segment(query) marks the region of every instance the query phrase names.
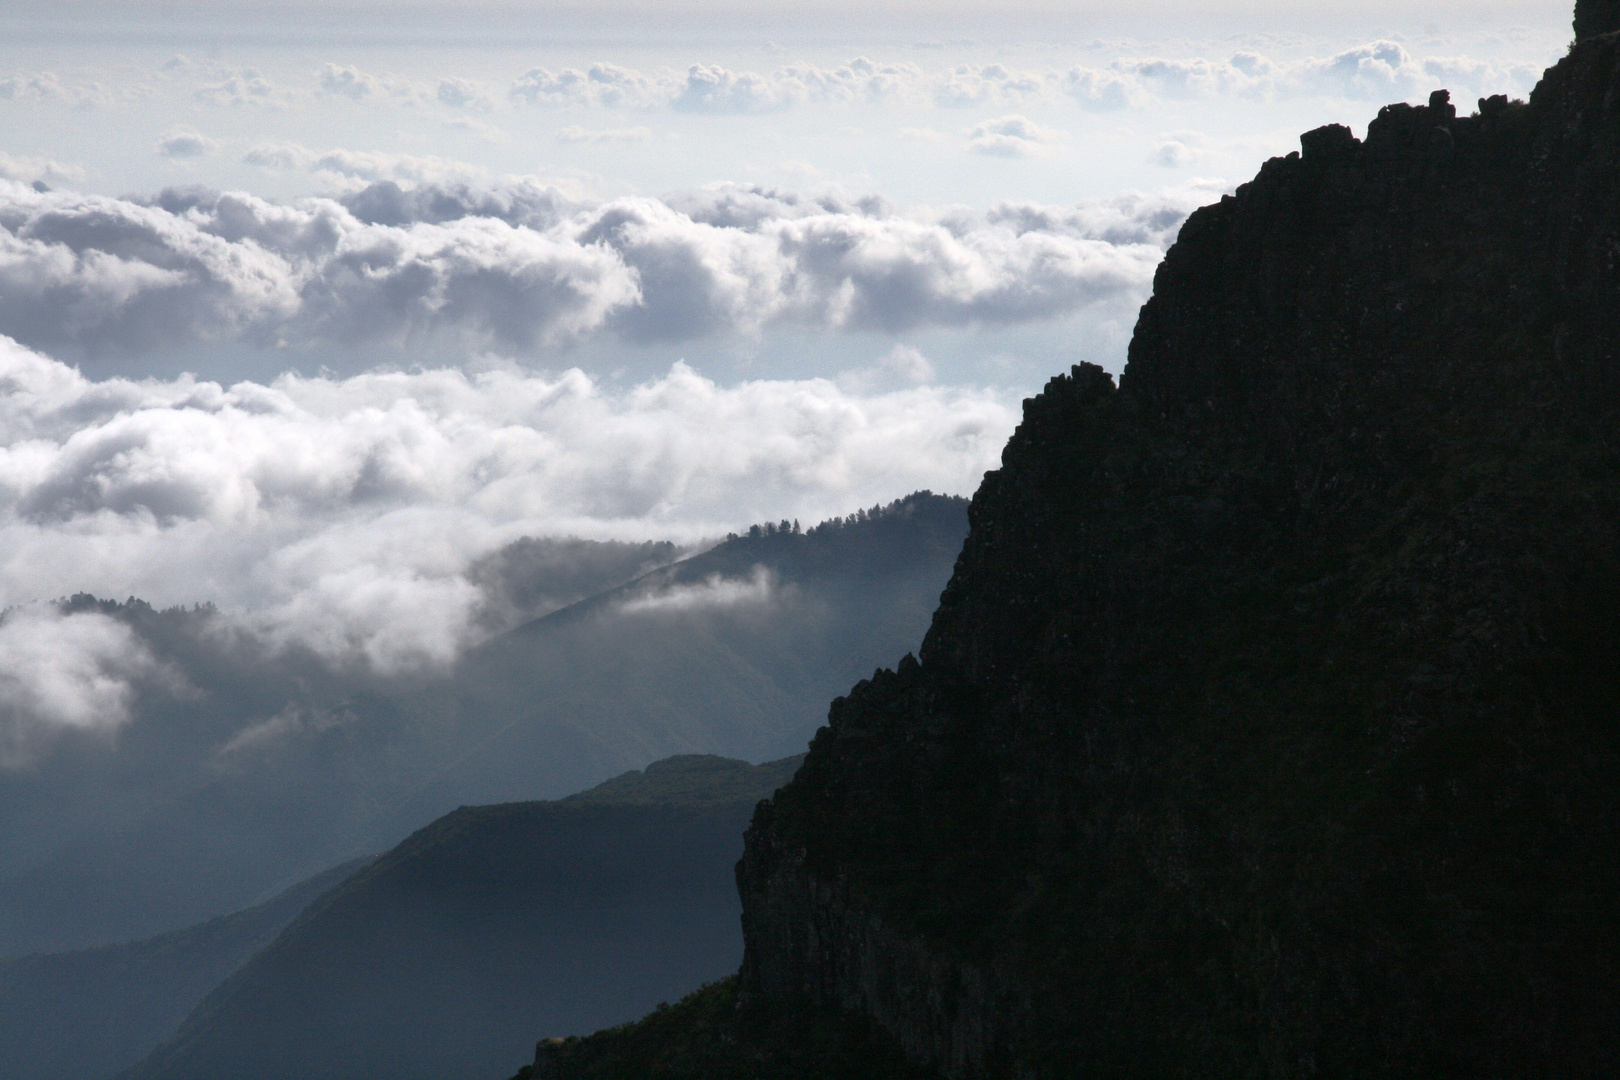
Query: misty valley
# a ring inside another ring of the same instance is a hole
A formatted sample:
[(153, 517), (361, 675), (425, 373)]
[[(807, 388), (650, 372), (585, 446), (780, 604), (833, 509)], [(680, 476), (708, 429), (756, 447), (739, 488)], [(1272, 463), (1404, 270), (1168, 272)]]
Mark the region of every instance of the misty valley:
[[(742, 948), (731, 872), (753, 804), (783, 782), (833, 696), (919, 642), (967, 529), (965, 500), (922, 493), (807, 528), (788, 522), (757, 526), (696, 554), (668, 544), (522, 539), (473, 566), (489, 636), (447, 672), (388, 676), (335, 670), (315, 657), (267, 646), (209, 607), (158, 610), (144, 603), (77, 596), (56, 604), (62, 616), (121, 626), (154, 662), (115, 744), (96, 737), (54, 746), (32, 769), (0, 777), (5, 862), (1, 883), (0, 1010), (0, 1076), (113, 1076), (173, 1036), (187, 1049), (155, 1057), (131, 1076), (222, 1076), (219, 1057), (251, 1053), (276, 1075), (490, 1075), (527, 1055), (537, 1032), (585, 1031), (623, 1021), (735, 968)], [(322, 922), (301, 908), (343, 879), (352, 898)], [(337, 957), (332, 942), (364, 950), (366, 940), (390, 943), (398, 955)], [(485, 821), (457, 806), (516, 803)], [(592, 783), (659, 758), (665, 761), (575, 796)], [(361, 983), (393, 996), (364, 1004)], [(283, 948), (308, 967), (289, 974)], [(753, 770), (738, 760), (787, 760)]]

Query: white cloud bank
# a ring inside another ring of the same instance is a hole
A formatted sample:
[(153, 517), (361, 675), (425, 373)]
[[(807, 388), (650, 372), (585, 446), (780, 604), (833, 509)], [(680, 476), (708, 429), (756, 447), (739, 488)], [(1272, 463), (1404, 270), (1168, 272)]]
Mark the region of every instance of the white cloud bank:
[(618, 606), (621, 611), (633, 614), (681, 612), (692, 610), (764, 605), (771, 600), (776, 587), (772, 574), (763, 566), (756, 566), (748, 577), (726, 578), (717, 573), (709, 575), (702, 583), (678, 585), (630, 597)]
[(244, 112), (322, 112), (333, 105), (394, 108), (438, 115), (518, 108), (589, 108), (744, 117), (807, 107), (1020, 108), (1063, 102), (1102, 111), (1221, 96), (1255, 102), (1326, 98), (1386, 103), (1445, 86), (1459, 97), (1528, 93), (1555, 52), (1544, 52), (1558, 37), (1534, 36), (1534, 62), (1501, 56), (1505, 31), (1474, 40), (1377, 40), (1319, 45), (1325, 54), (1308, 57), (1232, 47), (1223, 40), (1174, 41), (1178, 55), (1162, 55), (1166, 45), (1091, 42), (1081, 64), (1042, 59), (1020, 67), (994, 60), (938, 66), (860, 55), (840, 65), (797, 61), (759, 70), (728, 66), (718, 58), (666, 53), (675, 63), (634, 68), (620, 63), (554, 63), (511, 76), (433, 65), (380, 74), (346, 62), (294, 67), (267, 56), (265, 68), (175, 59), (151, 70), (75, 64), (72, 70), (0, 70), (0, 108), (116, 108), (168, 99)]
[[(627, 390), (608, 390), (579, 369), (546, 375), (496, 361), (478, 374), (449, 368), (252, 382), (94, 378), (47, 354), (120, 356), (213, 340), (292, 345), (450, 338), (519, 352), (603, 333), (656, 342), (785, 326), (880, 331), (1053, 318), (1094, 302), (1137, 297), (1190, 208), (1219, 194), (1207, 185), (1059, 207), (1008, 203), (987, 210), (899, 211), (877, 198), (857, 200), (731, 185), (665, 198), (579, 203), (534, 180), (444, 177), (356, 184), (345, 196), (277, 203), (242, 194), (177, 189), (149, 199), (110, 198), (0, 180), (0, 335), (0, 433), (0, 610), (14, 608), (0, 624), (0, 766), (26, 760), (42, 732), (117, 730), (147, 687), (176, 691), (121, 623), (89, 610), (64, 614), (37, 602), (78, 593), (221, 605), (222, 624), (271, 647), (305, 647), (333, 664), (389, 674), (448, 663), (484, 631), (476, 561), (523, 535), (697, 541), (767, 517), (813, 522), (923, 488), (967, 494), (995, 463), (1017, 416), (1015, 395), (998, 389), (934, 386), (931, 361), (901, 341), (847, 377), (716, 385), (684, 365)], [(753, 580), (647, 600), (646, 608), (757, 600), (769, 587)], [(281, 146), (296, 167), (382, 171), (403, 165), (340, 152), (316, 156)]]
[(682, 73), (665, 69), (644, 71), (601, 62), (585, 68), (533, 68), (509, 86), (508, 97), (513, 104), (731, 114), (773, 112), (801, 105), (883, 103), (950, 108), (992, 107), (1069, 99), (1088, 109), (1106, 111), (1144, 105), (1156, 100), (1181, 100), (1227, 96), (1262, 102), (1318, 97), (1380, 102), (1404, 98), (1442, 83), (1459, 94), (1527, 93), (1542, 74), (1539, 64), (1499, 62), (1464, 56), (1414, 56), (1399, 41), (1377, 40), (1322, 57), (1276, 60), (1254, 50), (1239, 51), (1227, 58), (1122, 56), (1095, 66), (1019, 69), (996, 63), (966, 63), (933, 72), (912, 63), (881, 63), (862, 56), (836, 68), (796, 62), (770, 71), (736, 71), (717, 64), (694, 64)]
[[(690, 540), (717, 535), (768, 516), (814, 521), (921, 488), (968, 493), (996, 461), (1016, 418), (1016, 401), (1000, 391), (920, 386), (862, 396), (824, 380), (753, 382), (722, 388), (678, 364), (663, 377), (622, 392), (607, 392), (578, 370), (551, 377), (510, 369), (471, 375), (452, 369), (330, 378), (281, 377), (270, 384), (87, 379), (72, 367), (0, 338), (0, 608), (85, 591), (160, 603), (216, 602), (242, 627), (272, 643), (301, 644), (339, 664), (359, 663), (384, 672), (447, 662), (472, 638), (482, 593), (466, 574), (474, 560), (523, 535)], [(69, 725), (81, 716), (119, 716), (120, 691), (97, 675), (117, 652), (112, 629), (70, 617), (84, 693), (50, 715)], [(7, 651), (10, 621), (0, 631), (0, 709), (41, 697), (21, 653)]]
[[(0, 105), (106, 107), (148, 98), (160, 87), (174, 87), (196, 103), (236, 110), (249, 106), (285, 110), (342, 102), (459, 112), (517, 107), (584, 108), (739, 116), (765, 114), (807, 106), (885, 105), (949, 109), (1026, 107), (1037, 102), (1074, 102), (1088, 109), (1108, 111), (1168, 101), (1227, 96), (1260, 103), (1313, 97), (1378, 102), (1404, 98), (1443, 84), (1459, 95), (1527, 92), (1539, 78), (1542, 63), (1466, 55), (1469, 44), (1377, 39), (1314, 56), (1277, 56), (1249, 47), (1227, 53), (1224, 41), (1177, 42), (1192, 55), (1159, 55), (1128, 43), (1091, 43), (1088, 62), (1017, 67), (996, 60), (930, 68), (912, 60), (876, 59), (862, 55), (836, 65), (797, 61), (762, 70), (738, 69), (711, 58), (643, 69), (609, 62), (533, 67), (515, 78), (491, 82), (484, 72), (415, 70), (410, 73), (376, 73), (352, 64), (326, 62), (317, 68), (283, 68), (273, 76), (261, 68), (175, 61), (147, 73), (84, 67), (67, 74), (48, 70), (0, 72)], [(1490, 41), (1472, 43), (1494, 53)]]
[(106, 733), (129, 721), (138, 684), (169, 677), (127, 626), (101, 613), (86, 612), (64, 617), (50, 606), (32, 605), (0, 614), (0, 769), (28, 761), (44, 738), (63, 728)]
[[(898, 211), (879, 199), (816, 198), (751, 187), (723, 186), (675, 198), (578, 203), (533, 180), (379, 182), (341, 198), (311, 198), (283, 204), (240, 193), (177, 190), (139, 201), (0, 182), (0, 333), (66, 358), (116, 356), (234, 338), (259, 346), (336, 346), (438, 342), (524, 354), (604, 333), (632, 341), (672, 342), (719, 334), (753, 335), (780, 326), (897, 333), (920, 327), (1012, 324), (1065, 317), (1091, 305), (1144, 296), (1164, 248), (1187, 211), (1213, 194), (1204, 186), (1064, 208), (994, 207), (985, 215), (955, 209)], [(251, 150), (248, 160), (385, 175), (399, 164), (341, 151), (305, 158), (301, 147), (277, 146)], [(1011, 118), (983, 137), (1038, 149), (1049, 134)]]

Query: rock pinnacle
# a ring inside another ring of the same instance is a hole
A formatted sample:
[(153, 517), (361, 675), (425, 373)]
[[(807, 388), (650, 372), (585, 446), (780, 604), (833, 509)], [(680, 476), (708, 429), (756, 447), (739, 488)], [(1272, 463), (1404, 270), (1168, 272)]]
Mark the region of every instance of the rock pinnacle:
[(1577, 42), (1601, 35), (1620, 31), (1620, 0), (1576, 0), (1574, 22), (1575, 38)]

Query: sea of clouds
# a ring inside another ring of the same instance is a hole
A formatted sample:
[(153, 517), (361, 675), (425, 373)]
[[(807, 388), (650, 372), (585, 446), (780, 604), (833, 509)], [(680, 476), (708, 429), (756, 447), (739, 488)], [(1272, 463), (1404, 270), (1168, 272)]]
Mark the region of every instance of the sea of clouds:
[[(1018, 416), (1018, 390), (988, 384), (937, 386), (928, 357), (904, 343), (837, 377), (717, 382), (684, 363), (629, 385), (554, 361), (578, 340), (667, 341), (760, 334), (787, 324), (832, 334), (1049, 320), (1104, 301), (1139, 300), (1187, 211), (1214, 194), (1204, 186), (1062, 206), (1002, 204), (985, 211), (914, 208), (731, 184), (669, 197), (580, 202), (532, 179), (357, 183), (345, 194), (278, 202), (240, 193), (187, 188), (119, 198), (0, 180), (0, 609), (0, 708), (11, 726), (118, 727), (136, 687), (165, 677), (122, 623), (93, 610), (63, 614), (48, 601), (80, 592), (168, 604), (216, 603), (232, 631), (384, 675), (447, 666), (486, 630), (477, 561), (525, 535), (700, 542), (762, 519), (814, 522), (923, 488), (968, 494), (993, 466)], [(377, 341), (448, 343), (478, 364), (283, 376), (265, 382), (88, 375), (75, 362), (189, 347), (340, 348)]]
[(0, 553), (0, 600), (13, 605), (86, 591), (171, 603), (209, 600), (337, 658), (356, 654), (382, 666), (449, 659), (462, 642), (479, 596), (464, 574), (475, 558), (525, 534), (699, 540), (767, 516), (814, 520), (918, 488), (969, 490), (994, 463), (1016, 417), (1015, 402), (993, 389), (920, 387), (866, 395), (850, 394), (828, 379), (757, 381), (722, 387), (680, 364), (654, 382), (608, 391), (578, 369), (551, 376), (514, 367), (470, 374), (455, 369), (378, 373), (346, 378), (284, 376), (271, 383), (89, 379), (62, 362), (0, 339)]
[(178, 56), (130, 81), (96, 73), (23, 70), (0, 76), (0, 103), (53, 102), (92, 107), (140, 99), (169, 88), (181, 88), (198, 104), (229, 107), (291, 108), (323, 98), (487, 113), (510, 104), (732, 115), (778, 111), (804, 105), (878, 103), (949, 108), (1071, 100), (1089, 109), (1118, 110), (1165, 99), (1228, 96), (1261, 102), (1303, 97), (1332, 97), (1368, 101), (1400, 100), (1439, 78), (1461, 93), (1531, 88), (1542, 71), (1536, 63), (1447, 52), (1412, 53), (1408, 42), (1380, 38), (1320, 56), (1274, 56), (1256, 47), (1203, 55), (1167, 55), (1123, 42), (1106, 47), (1117, 54), (1091, 63), (1027, 66), (1005, 61), (964, 62), (936, 68), (916, 61), (856, 57), (838, 65), (792, 62), (761, 69), (745, 69), (715, 61), (645, 68), (611, 62), (533, 67), (512, 80), (376, 72), (354, 63), (325, 62), (300, 79), (216, 60)]
[[(231, 158), (264, 176), (307, 174), (328, 194), (284, 199), (194, 185), (123, 196), (91, 192), (85, 165), (41, 152), (0, 154), (0, 680), (0, 727), (117, 728), (138, 688), (173, 681), (122, 622), (86, 608), (65, 615), (48, 601), (82, 591), (167, 604), (218, 603), (231, 631), (381, 674), (447, 666), (487, 629), (478, 561), (525, 535), (700, 542), (761, 519), (815, 521), (923, 488), (967, 494), (997, 461), (1025, 390), (984, 379), (939, 386), (932, 362), (906, 336), (946, 330), (1056, 324), (1092, 309), (1126, 310), (1147, 296), (1155, 267), (1191, 208), (1220, 197), (1222, 181), (1056, 206), (1009, 200), (976, 209), (727, 183), (663, 196), (588, 197), (578, 188), (419, 154), (313, 147), (254, 121), (230, 137), (177, 123), (158, 136), (155, 156), (180, 168)], [(1088, 65), (853, 60), (841, 65), (533, 66), (516, 77), (377, 73), (358, 64), (326, 63), (303, 75), (179, 57), (149, 71), (19, 70), (0, 74), (0, 108), (116, 113), (151, 102), (243, 116), (319, 116), (329, 103), (393, 106), (500, 134), (488, 120), (553, 110), (561, 145), (652, 144), (654, 116), (759, 116), (819, 106), (951, 110), (969, 118), (956, 136), (922, 129), (900, 137), (957, 138), (967, 154), (1037, 162), (1073, 145), (1054, 106), (1121, 115), (1185, 101), (1394, 100), (1446, 84), (1460, 95), (1528, 91), (1540, 65), (1415, 52), (1409, 43), (1381, 40), (1315, 57), (1276, 58), (1248, 47), (1216, 59), (1116, 50)], [(628, 382), (599, 365), (616, 348), (760, 340), (782, 333), (888, 341), (861, 367), (801, 378), (722, 381), (683, 363)], [(254, 382), (223, 376), (237, 352), (288, 356), (288, 375)], [(216, 357), (199, 375), (135, 378), (140, 356)], [(346, 354), (395, 357), (394, 367), (338, 376), (298, 360)], [(1170, 166), (1197, 159), (1200, 134), (1185, 131), (1155, 151)]]
[[(1088, 109), (1118, 110), (1155, 100), (1226, 96), (1262, 101), (1311, 96), (1383, 101), (1401, 99), (1438, 78), (1464, 93), (1508, 85), (1527, 90), (1541, 75), (1536, 64), (1489, 61), (1466, 56), (1414, 57), (1400, 41), (1377, 40), (1324, 57), (1275, 60), (1258, 51), (1240, 50), (1226, 59), (1122, 56), (1095, 67), (1079, 64), (1064, 68), (1022, 68), (1004, 63), (964, 63), (933, 71), (915, 63), (879, 63), (861, 56), (837, 68), (798, 63), (763, 72), (732, 70), (718, 64), (694, 64), (683, 72), (668, 69), (646, 72), (605, 62), (582, 69), (534, 67), (506, 88), (507, 99), (521, 103), (731, 114), (778, 110), (809, 103), (889, 102), (955, 108), (1072, 99)], [(383, 81), (352, 68), (330, 66), (322, 72), (321, 89), (360, 98), (382, 91)], [(437, 97), (446, 104), (481, 103), (486, 109), (500, 91), (494, 86), (471, 93), (463, 84), (447, 95), (448, 82), (439, 85)], [(394, 83), (396, 96), (409, 84)], [(426, 96), (426, 86), (411, 91)]]
[(551, 376), (513, 367), (474, 374), (448, 369), (330, 378), (285, 376), (269, 384), (86, 378), (72, 367), (7, 340), (0, 340), (0, 600), (13, 608), (0, 623), (0, 708), (13, 722), (117, 726), (136, 682), (153, 677), (150, 658), (122, 625), (94, 611), (63, 615), (40, 601), (80, 592), (172, 603), (215, 602), (234, 627), (272, 645), (300, 645), (338, 666), (361, 665), (383, 675), (445, 666), (480, 633), (481, 590), (468, 575), (478, 559), (523, 535), (698, 540), (769, 515), (816, 520), (920, 488), (967, 491), (996, 460), (1016, 417), (1016, 401), (992, 389), (922, 387), (855, 395), (828, 380), (758, 381), (722, 387), (679, 364), (663, 377), (622, 391), (607, 391), (578, 369)]
[(65, 359), (123, 355), (236, 338), (260, 347), (346, 346), (452, 340), (464, 346), (524, 353), (602, 333), (640, 342), (682, 341), (714, 334), (754, 334), (780, 326), (897, 333), (921, 327), (1048, 320), (1144, 291), (1166, 244), (1189, 210), (1212, 193), (1196, 186), (1152, 197), (1136, 195), (1065, 208), (1004, 204), (979, 214), (960, 209), (901, 211), (878, 199), (850, 200), (728, 184), (666, 200), (636, 197), (581, 204), (535, 181), (518, 179), (402, 185), (383, 179), (344, 196), (276, 203), (244, 193), (172, 188), (150, 198), (116, 198), (0, 181), (0, 332)]

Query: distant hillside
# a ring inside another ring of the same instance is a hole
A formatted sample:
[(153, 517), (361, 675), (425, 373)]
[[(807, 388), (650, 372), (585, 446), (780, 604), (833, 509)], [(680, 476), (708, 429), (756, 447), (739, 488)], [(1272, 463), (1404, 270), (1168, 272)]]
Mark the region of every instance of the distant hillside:
[(316, 901), (267, 948), (205, 1000), (174, 1037), (122, 1080), (436, 1080), (501, 1076), (532, 1051), (537, 1034), (586, 1031), (628, 1019), (734, 969), (743, 950), (733, 869), (752, 807), (791, 777), (800, 757), (757, 766), (706, 755), (664, 760), (562, 801), (461, 808), (423, 829)]
[(831, 698), (893, 656), (917, 647), (966, 533), (966, 501), (921, 493), (803, 533), (757, 530), (522, 626), (473, 652), (453, 681), (427, 688), (403, 706), (437, 737), (450, 739), (442, 758), (450, 763), (403, 803), (396, 820), (414, 823), (465, 802), (515, 801), (542, 791), (570, 790), (614, 769), (670, 754), (698, 751), (762, 760), (799, 751), (823, 720)]
[(212, 988), (273, 939), (313, 899), (364, 864), (362, 858), (338, 866), (294, 886), (260, 905), (186, 929), (142, 941), (59, 954), (38, 954), (0, 961), (0, 1076), (8, 1080), (100, 1080), (137, 1061), (172, 1033)]
[(591, 596), (488, 640), (451, 669), (386, 678), (330, 667), (298, 649), (272, 652), (230, 631), (221, 613), (74, 597), (68, 609), (99, 612), (128, 624), (151, 655), (192, 689), (182, 695), (143, 695), (117, 741), (69, 741), (35, 769), (0, 773), (0, 956), (141, 937), (202, 921), (357, 853), (384, 850), (458, 805), (554, 798), (670, 755), (700, 752), (763, 761), (801, 750), (838, 691), (919, 642), (967, 531), (965, 500), (922, 493), (800, 532), (761, 529), (674, 564), (671, 545), (536, 541), (513, 544), (474, 568), (497, 626), (595, 590)]

